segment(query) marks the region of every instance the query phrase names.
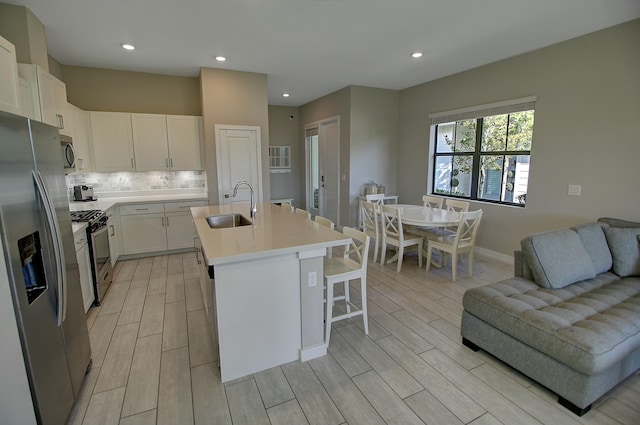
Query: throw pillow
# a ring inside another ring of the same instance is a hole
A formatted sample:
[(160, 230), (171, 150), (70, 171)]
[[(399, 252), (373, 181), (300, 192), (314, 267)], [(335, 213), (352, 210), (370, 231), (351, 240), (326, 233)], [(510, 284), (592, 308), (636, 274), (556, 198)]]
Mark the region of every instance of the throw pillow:
[(615, 228), (611, 227), (605, 230), (606, 237), (610, 248), (613, 259), (613, 270), (619, 277), (636, 276), (640, 276), (640, 245), (638, 237), (640, 236), (640, 228)]
[(578, 281), (594, 278), (596, 274), (592, 260), (583, 245), (580, 238), (576, 232), (570, 229), (562, 229), (551, 232), (536, 234), (528, 236), (521, 241), (521, 248), (532, 273), (535, 282), (539, 285), (546, 288), (561, 288)]
[(610, 227), (605, 223), (588, 223), (582, 225), (576, 226), (572, 228), (579, 236), (585, 249), (589, 255), (592, 261), (597, 274), (608, 272), (612, 267), (612, 258), (609, 246), (603, 229)]

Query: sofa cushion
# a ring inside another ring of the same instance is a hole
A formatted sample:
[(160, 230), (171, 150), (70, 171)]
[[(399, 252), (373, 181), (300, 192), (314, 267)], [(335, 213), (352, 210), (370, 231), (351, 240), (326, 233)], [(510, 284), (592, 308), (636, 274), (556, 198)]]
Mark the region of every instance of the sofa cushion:
[(619, 219), (615, 218), (604, 217), (597, 220), (599, 222), (605, 223), (612, 227), (627, 228), (640, 228), (640, 222), (636, 222)]
[(611, 227), (605, 230), (606, 237), (613, 257), (613, 271), (618, 275), (622, 277), (631, 276), (640, 276), (640, 245), (638, 237), (640, 234), (640, 228), (615, 228)]
[(546, 288), (561, 288), (575, 282), (595, 277), (596, 273), (591, 259), (584, 247), (577, 233), (570, 229), (560, 229), (555, 231), (530, 235), (521, 240), (521, 246), (523, 253), (530, 268), (535, 282), (539, 285)]
[(610, 227), (605, 223), (588, 223), (582, 225), (576, 226), (572, 228), (579, 236), (585, 249), (591, 258), (596, 273), (603, 273), (611, 270), (613, 264), (610, 249), (605, 236), (604, 229)]
[(622, 279), (612, 272), (600, 274), (595, 278), (579, 282), (560, 289), (541, 288), (533, 282), (522, 278), (514, 278), (467, 290), (463, 297), (463, 305), (466, 312), (543, 353), (586, 375), (598, 374), (624, 359), (640, 346), (640, 278), (632, 277)]

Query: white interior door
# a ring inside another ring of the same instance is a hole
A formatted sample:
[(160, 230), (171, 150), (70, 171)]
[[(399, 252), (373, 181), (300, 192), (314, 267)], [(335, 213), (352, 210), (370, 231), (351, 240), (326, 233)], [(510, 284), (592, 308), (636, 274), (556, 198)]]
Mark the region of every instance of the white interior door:
[(340, 135), (339, 116), (330, 119), (305, 126), (305, 131), (307, 163), (307, 196), (306, 209), (314, 215), (321, 215), (339, 224), (339, 169)]
[(244, 184), (238, 190), (237, 197), (232, 197), (233, 190), (237, 182), (245, 180), (253, 185), (255, 201), (262, 202), (262, 176), (260, 127), (252, 126), (236, 126), (216, 125), (216, 146), (219, 205), (228, 204), (238, 202), (248, 202), (250, 198), (250, 189)]

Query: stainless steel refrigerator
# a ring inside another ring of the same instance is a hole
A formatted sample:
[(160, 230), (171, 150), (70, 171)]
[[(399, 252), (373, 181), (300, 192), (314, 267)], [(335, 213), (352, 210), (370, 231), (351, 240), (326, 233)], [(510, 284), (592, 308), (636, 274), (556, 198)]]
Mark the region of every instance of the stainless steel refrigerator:
[(35, 414), (40, 425), (64, 425), (76, 399), (91, 361), (91, 353), (72, 233), (58, 128), (8, 113), (0, 112), (0, 232), (20, 338)]

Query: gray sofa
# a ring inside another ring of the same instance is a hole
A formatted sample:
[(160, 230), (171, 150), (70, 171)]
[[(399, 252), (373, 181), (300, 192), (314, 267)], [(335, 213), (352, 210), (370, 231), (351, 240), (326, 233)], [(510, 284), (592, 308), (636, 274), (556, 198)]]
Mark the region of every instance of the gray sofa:
[(529, 236), (521, 240), (521, 250), (515, 254), (515, 277), (466, 291), (463, 300), (464, 309), (461, 326), (462, 343), (474, 350), (483, 349), (551, 390), (559, 396), (558, 402), (580, 416), (591, 408), (591, 404), (620, 382), (640, 368), (640, 223), (604, 218), (598, 222)]

